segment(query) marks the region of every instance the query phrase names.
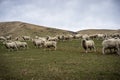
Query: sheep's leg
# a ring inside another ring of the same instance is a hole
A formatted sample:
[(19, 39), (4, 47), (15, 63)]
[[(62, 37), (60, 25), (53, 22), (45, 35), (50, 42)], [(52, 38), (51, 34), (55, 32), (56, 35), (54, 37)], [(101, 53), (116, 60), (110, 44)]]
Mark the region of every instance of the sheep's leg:
[(27, 46), (24, 46), (24, 49), (27, 49)]
[(40, 44), (39, 43), (38, 48), (40, 48)]
[(37, 48), (37, 46), (38, 45), (34, 44), (35, 48)]
[(110, 53), (112, 53), (112, 49), (110, 49)]
[(96, 48), (97, 47), (93, 46), (94, 52), (96, 52)]
[(89, 47), (90, 51), (92, 50), (92, 47)]
[(18, 48), (16, 46), (16, 51), (18, 51)]
[(28, 49), (27, 45), (25, 45), (25, 49)]
[(120, 49), (118, 49), (117, 53), (120, 57)]
[(120, 57), (120, 47), (118, 45), (117, 49), (117, 53)]
[(102, 51), (102, 53), (105, 54), (105, 48), (103, 46)]
[(11, 48), (11, 51), (14, 51), (14, 48)]
[(28, 47), (29, 46), (25, 45), (25, 48), (28, 49)]
[(54, 49), (55, 51), (57, 47), (55, 45)]
[(87, 49), (89, 48), (87, 48), (86, 47), (85, 52), (88, 53)]

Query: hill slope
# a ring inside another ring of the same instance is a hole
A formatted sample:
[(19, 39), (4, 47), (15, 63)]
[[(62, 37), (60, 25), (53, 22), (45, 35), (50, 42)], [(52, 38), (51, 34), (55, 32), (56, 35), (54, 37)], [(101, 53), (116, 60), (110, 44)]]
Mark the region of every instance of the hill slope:
[(85, 34), (93, 34), (100, 33), (107, 34), (120, 33), (120, 30), (116, 30), (104, 29), (89, 29), (85, 30), (81, 30), (76, 33)]
[(22, 22), (16, 21), (12, 22), (0, 22), (0, 33), (1, 31), (0, 35), (4, 35), (2, 36), (6, 35), (10, 35), (10, 34), (14, 36), (20, 35), (18, 36), (26, 35), (37, 36), (35, 35), (39, 36), (52, 35), (63, 34), (74, 33), (69, 31), (59, 29), (44, 27), (45, 26), (40, 26), (32, 24)]
[[(53, 36), (61, 34), (72, 34), (76, 32), (74, 32), (65, 30), (64, 30), (53, 28), (51, 28), (43, 26), (36, 25), (28, 23), (17, 21), (13, 21), (15, 22), (0, 22), (0, 36), (2, 36), (11, 35), (15, 37), (16, 36), (22, 36), (24, 35), (37, 36), (35, 35), (40, 36), (44, 36), (48, 35)], [(116, 33), (120, 33), (120, 29), (118, 30), (101, 29), (89, 29), (85, 30), (81, 30), (77, 32), (76, 33), (85, 34), (89, 34), (104, 33), (108, 33), (106, 34), (111, 33), (109, 34)]]

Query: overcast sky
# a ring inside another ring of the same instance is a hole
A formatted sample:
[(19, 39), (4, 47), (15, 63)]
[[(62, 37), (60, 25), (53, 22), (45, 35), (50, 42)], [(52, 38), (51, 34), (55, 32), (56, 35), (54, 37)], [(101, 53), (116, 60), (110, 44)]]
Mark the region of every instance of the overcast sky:
[(81, 30), (84, 29), (120, 29), (120, 0), (0, 0), (0, 22), (13, 21), (20, 21), (34, 24), (46, 26), (51, 27), (68, 30), (75, 31)]

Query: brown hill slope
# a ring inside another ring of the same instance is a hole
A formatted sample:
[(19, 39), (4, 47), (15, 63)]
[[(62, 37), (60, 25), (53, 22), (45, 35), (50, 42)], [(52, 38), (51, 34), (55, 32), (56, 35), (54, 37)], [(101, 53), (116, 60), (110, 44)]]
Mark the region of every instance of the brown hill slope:
[[(53, 36), (51, 35), (55, 36), (53, 35), (66, 34), (72, 34), (76, 32), (73, 32), (65, 30), (58, 29), (46, 27), (45, 26), (41, 26), (28, 23), (17, 21), (13, 21), (15, 22), (0, 22), (0, 36), (12, 35), (15, 36), (22, 36), (24, 35), (37, 36), (35, 35), (40, 36), (44, 36), (48, 35)], [(75, 33), (85, 34), (89, 34), (104, 33), (110, 33), (108, 34), (116, 33), (120, 33), (120, 29), (118, 30), (101, 29), (89, 29), (85, 30), (81, 30)]]
[(89, 29), (85, 30), (81, 30), (76, 33), (85, 34), (96, 34), (100, 33), (107, 34), (120, 33), (120, 30), (116, 30), (104, 29)]
[(20, 36), (24, 35), (37, 36), (35, 35), (39, 36), (52, 35), (63, 34), (74, 33), (69, 31), (59, 29), (44, 27), (45, 26), (40, 26), (32, 24), (22, 22), (16, 21), (13, 22), (0, 22), (0, 36), (3, 35), (3, 36), (7, 35)]

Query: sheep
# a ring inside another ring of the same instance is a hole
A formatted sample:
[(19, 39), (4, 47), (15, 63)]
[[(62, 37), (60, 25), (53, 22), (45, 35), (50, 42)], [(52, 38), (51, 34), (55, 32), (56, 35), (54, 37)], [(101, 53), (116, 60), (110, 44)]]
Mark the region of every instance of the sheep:
[(19, 37), (15, 37), (15, 40), (18, 41), (19, 39)]
[(71, 40), (73, 37), (73, 35), (67, 34), (68, 35), (64, 35), (63, 38), (65, 40)]
[(89, 40), (83, 39), (82, 42), (82, 44), (81, 44), (83, 48), (84, 48), (86, 53), (88, 52), (88, 47), (91, 51), (91, 49), (94, 49), (95, 53), (96, 51), (95, 44), (93, 40)]
[(53, 47), (55, 51), (57, 47), (57, 42), (55, 41), (44, 41), (43, 45), (45, 49), (46, 48), (52, 48)]
[(115, 33), (111, 35), (114, 39), (116, 37), (120, 38), (120, 33)]
[(63, 38), (65, 40), (70, 40), (70, 37), (66, 35), (64, 35)]
[(91, 34), (93, 35), (89, 35), (90, 39), (94, 39), (97, 38), (97, 34)]
[(82, 35), (82, 39), (89, 39), (89, 35), (85, 34), (86, 35)]
[(23, 48), (24, 48), (28, 49), (29, 48), (27, 42), (21, 42)]
[(74, 36), (75, 39), (79, 39), (83, 36), (81, 34), (77, 34), (75, 35)]
[(24, 41), (25, 40), (26, 42), (26, 40), (30, 40), (30, 36), (24, 36), (22, 37)]
[(26, 42), (14, 41), (18, 48), (20, 49), (21, 48), (28, 49), (28, 44)]
[(12, 39), (12, 35), (10, 35), (6, 36), (7, 41), (8, 40), (11, 40)]
[(38, 48), (42, 47), (43, 45), (43, 41), (45, 40), (39, 39), (33, 39), (32, 41), (35, 47)]
[(50, 41), (57, 41), (58, 39), (58, 37), (53, 37), (47, 36), (47, 40)]
[(102, 49), (102, 53), (105, 54), (106, 54), (106, 50), (109, 50), (112, 54), (112, 50), (114, 50), (114, 53), (116, 51), (119, 56), (120, 54), (120, 39), (116, 39), (112, 38), (113, 39), (108, 39), (103, 41), (102, 44), (103, 48)]
[(18, 50), (18, 48), (15, 42), (4, 42), (5, 47), (9, 50), (11, 51), (16, 50)]
[(5, 41), (7, 39), (5, 37), (1, 36), (0, 37), (0, 41)]
[(98, 40), (102, 40), (107, 36), (104, 34), (97, 34), (97, 35)]
[(62, 35), (58, 35), (57, 38), (58, 36), (58, 40), (62, 40), (63, 41), (64, 40), (64, 36)]
[(39, 37), (40, 36), (35, 36), (35, 39), (38, 39)]
[(39, 40), (46, 41), (46, 38), (44, 37), (38, 37)]

